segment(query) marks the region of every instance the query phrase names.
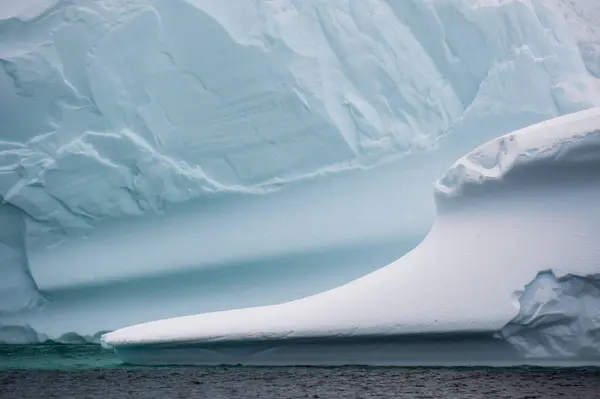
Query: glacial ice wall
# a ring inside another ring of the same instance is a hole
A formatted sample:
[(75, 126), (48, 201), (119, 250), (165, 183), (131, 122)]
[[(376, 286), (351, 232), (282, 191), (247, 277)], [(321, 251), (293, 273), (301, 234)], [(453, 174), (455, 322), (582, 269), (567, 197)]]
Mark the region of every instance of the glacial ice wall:
[(435, 213), (428, 188), (455, 159), (483, 142), (522, 126), (599, 104), (600, 7), (593, 1), (570, 0), (497, 1), (493, 0), (395, 1), (305, 0), (241, 2), (234, 0), (143, 0), (132, 2), (109, 0), (24, 0), (0, 7), (0, 198), (24, 220), (22, 259), (2, 268), (23, 280), (22, 289), (6, 297), (30, 311), (0, 317), (0, 325), (26, 325), (54, 339), (71, 332), (89, 336), (134, 322), (248, 305), (264, 305), (307, 295), (350, 281), (397, 258), (417, 244), (430, 227)]
[(485, 1), (282, 1), (239, 4), (235, 1), (54, 1), (2, 14), (0, 53), (2, 61), (2, 197), (25, 211), (34, 221), (65, 229), (91, 226), (99, 219), (163, 210), (165, 203), (185, 201), (211, 191), (260, 191), (284, 182), (334, 170), (343, 170), (380, 161), (383, 157), (431, 148), (444, 134), (494, 118), (518, 119), (515, 124), (543, 119), (597, 104), (596, 83), (590, 71), (598, 70), (597, 35), (582, 43), (573, 27), (582, 23), (578, 9), (560, 1), (505, 2)]

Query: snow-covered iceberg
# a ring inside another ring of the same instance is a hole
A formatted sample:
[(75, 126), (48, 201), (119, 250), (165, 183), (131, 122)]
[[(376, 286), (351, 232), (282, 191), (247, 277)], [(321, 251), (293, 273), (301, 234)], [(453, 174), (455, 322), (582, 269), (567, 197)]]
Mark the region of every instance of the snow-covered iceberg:
[(429, 231), (436, 213), (429, 186), (460, 156), (494, 138), (530, 124), (600, 104), (599, 5), (594, 0), (400, 0), (396, 1), (302, 0), (260, 1), (216, 0), (4, 0), (0, 14), (0, 341), (95, 340), (100, 332), (156, 319), (250, 306), (274, 304), (315, 294), (344, 284), (385, 265), (414, 248)]
[(157, 321), (125, 328), (105, 335), (102, 340), (127, 362), (158, 364), (425, 364), (600, 364), (600, 239), (597, 233), (600, 215), (600, 108), (593, 108), (531, 126), (491, 141), (458, 160), (436, 186), (437, 218), (431, 231), (419, 246), (392, 264), (336, 289), (284, 304), (227, 311)]

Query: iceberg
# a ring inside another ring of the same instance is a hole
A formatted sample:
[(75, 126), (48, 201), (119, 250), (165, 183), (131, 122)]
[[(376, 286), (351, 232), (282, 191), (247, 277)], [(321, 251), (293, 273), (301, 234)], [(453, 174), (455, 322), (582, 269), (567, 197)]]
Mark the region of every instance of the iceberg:
[(97, 341), (103, 332), (153, 320), (246, 307), (284, 303), (343, 286), (398, 259), (419, 245), (435, 222), (431, 185), (461, 156), (488, 141), (528, 125), (600, 105), (600, 8), (593, 0), (405, 0), (401, 1), (291, 0), (244, 2), (233, 0), (19, 0), (0, 6), (0, 342)]
[(438, 214), (432, 229), (420, 245), (403, 257), (387, 266), (338, 288), (283, 304), (218, 312), (156, 321), (128, 327), (104, 335), (102, 339), (127, 363), (159, 364), (330, 365), (364, 364), (377, 365), (415, 365), (600, 364), (600, 288), (600, 241), (596, 233), (600, 217), (600, 106), (540, 123), (501, 137), (485, 144), (457, 161), (437, 184), (435, 192)]

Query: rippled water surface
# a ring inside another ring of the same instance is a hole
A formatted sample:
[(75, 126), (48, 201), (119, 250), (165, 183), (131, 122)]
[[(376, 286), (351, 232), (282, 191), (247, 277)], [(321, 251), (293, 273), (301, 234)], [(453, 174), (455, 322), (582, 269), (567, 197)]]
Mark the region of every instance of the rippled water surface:
[(379, 368), (357, 367), (321, 368), (299, 367), (197, 367), (134, 367), (121, 364), (111, 353), (96, 346), (77, 346), (54, 345), (50, 346), (20, 346), (0, 347), (0, 398), (212, 398), (216, 399), (237, 398), (510, 398), (600, 398), (600, 369), (543, 369), (521, 368), (502, 369), (434, 368)]

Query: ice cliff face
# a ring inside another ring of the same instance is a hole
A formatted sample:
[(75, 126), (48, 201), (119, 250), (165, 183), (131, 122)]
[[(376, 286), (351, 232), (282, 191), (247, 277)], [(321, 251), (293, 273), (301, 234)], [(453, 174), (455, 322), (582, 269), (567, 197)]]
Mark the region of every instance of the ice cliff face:
[[(0, 318), (0, 324), (29, 325), (55, 339), (67, 331), (87, 335), (150, 319), (290, 299), (343, 283), (403, 255), (423, 237), (434, 217), (428, 187), (454, 159), (487, 140), (531, 123), (600, 104), (598, 81), (600, 74), (600, 9), (594, 1), (539, 0), (525, 1), (463, 0), (429, 1), (240, 1), (178, 0), (149, 1), (27, 0), (0, 7), (0, 195), (3, 203), (26, 227), (11, 222), (6, 234), (21, 236), (20, 260), (6, 263), (6, 271), (22, 282), (17, 294), (10, 294), (11, 320)], [(41, 295), (48, 300), (41, 310), (13, 318)], [(139, 311), (139, 304), (152, 302), (149, 292), (162, 292), (167, 299)], [(120, 315), (108, 310), (119, 302)], [(261, 300), (261, 292), (279, 292)], [(359, 244), (369, 247), (348, 255)], [(308, 265), (317, 265), (309, 277)]]
[(0, 44), (2, 103), (2, 196), (41, 224), (66, 230), (92, 226), (99, 219), (164, 210), (165, 204), (185, 201), (211, 191), (260, 191), (286, 181), (378, 162), (384, 157), (429, 149), (444, 135), (504, 119), (518, 125), (587, 107), (599, 102), (593, 74), (599, 69), (595, 18), (587, 24), (589, 2), (531, 1), (271, 1), (241, 4), (235, 1), (30, 1), (11, 6), (0, 15), (2, 39)]

